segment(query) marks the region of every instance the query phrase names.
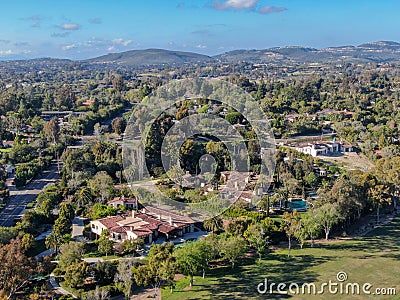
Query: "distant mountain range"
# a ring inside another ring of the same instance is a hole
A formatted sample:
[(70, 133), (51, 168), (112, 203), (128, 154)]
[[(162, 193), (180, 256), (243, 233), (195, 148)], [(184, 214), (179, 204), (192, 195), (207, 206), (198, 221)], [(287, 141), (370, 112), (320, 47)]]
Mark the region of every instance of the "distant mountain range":
[(133, 66), (154, 65), (177, 65), (199, 63), (223, 62), (227, 63), (248, 62), (259, 63), (282, 62), (351, 62), (356, 63), (379, 62), (400, 62), (400, 43), (387, 41), (376, 42), (368, 43), (357, 46), (350, 46), (332, 47), (320, 49), (296, 46), (282, 47), (278, 47), (261, 50), (235, 50), (214, 56), (210, 56), (189, 52), (174, 51), (159, 49), (136, 50), (119, 53), (113, 53), (87, 60), (88, 63), (105, 64), (113, 64)]
[(353, 46), (332, 47), (320, 49), (298, 46), (278, 47), (261, 50), (236, 50), (213, 56), (209, 56), (191, 52), (174, 51), (161, 49), (134, 50), (118, 53), (112, 53), (91, 59), (79, 61), (51, 59), (45, 58), (41, 59), (27, 60), (36, 64), (38, 63), (47, 64), (80, 62), (97, 65), (142, 66), (158, 66), (163, 65), (167, 66), (191, 64), (218, 63), (236, 63), (240, 62), (263, 63), (273, 63), (286, 64), (295, 62), (300, 63), (308, 62), (313, 63), (340, 63), (344, 62), (357, 63), (380, 62), (395, 62), (400, 63), (400, 43), (388, 41), (379, 41)]
[(266, 63), (274, 61), (281, 61), (310, 62), (336, 62), (340, 61), (365, 63), (366, 62), (391, 62), (393, 61), (400, 62), (400, 44), (396, 42), (381, 41), (363, 44), (358, 46), (350, 46), (332, 47), (320, 49), (293, 46), (287, 47), (279, 47), (262, 50), (236, 50), (213, 57), (224, 62), (251, 61), (257, 63)]

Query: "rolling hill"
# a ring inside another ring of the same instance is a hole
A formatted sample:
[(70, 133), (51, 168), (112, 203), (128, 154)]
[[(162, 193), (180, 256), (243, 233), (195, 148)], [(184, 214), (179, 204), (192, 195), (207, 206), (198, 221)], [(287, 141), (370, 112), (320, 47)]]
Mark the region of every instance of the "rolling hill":
[(119, 53), (112, 53), (84, 61), (89, 63), (104, 64), (114, 64), (130, 66), (160, 65), (178, 65), (200, 63), (206, 63), (214, 61), (213, 58), (208, 56), (191, 52), (172, 51), (161, 49), (147, 49), (145, 50), (135, 50)]
[(334, 62), (341, 61), (357, 63), (378, 62), (400, 62), (400, 44), (395, 42), (381, 41), (379, 42), (368, 43), (357, 46), (350, 46), (332, 47), (320, 49), (296, 46), (286, 47), (278, 47), (261, 50), (235, 50), (214, 56), (218, 61), (232, 63), (242, 61), (252, 62), (256, 63), (281, 62), (293, 61), (300, 62)]
[(232, 63), (244, 62), (255, 63), (276, 63), (281, 65), (295, 63), (358, 63), (362, 64), (367, 63), (377, 63), (381, 62), (400, 63), (400, 43), (389, 41), (379, 41), (353, 46), (352, 45), (335, 47), (329, 47), (321, 49), (297, 46), (277, 47), (266, 49), (256, 49), (250, 50), (244, 49), (234, 50), (213, 56), (209, 56), (192, 52), (175, 51), (162, 49), (133, 50), (119, 53), (113, 53), (85, 60), (77, 61), (65, 59), (43, 58), (23, 60), (5, 60), (0, 62), (0, 67), (4, 66), (24, 68), (28, 69), (33, 66), (41, 68), (81, 64), (86, 66), (101, 67), (105, 65), (135, 67), (158, 66), (177, 66), (195, 64)]

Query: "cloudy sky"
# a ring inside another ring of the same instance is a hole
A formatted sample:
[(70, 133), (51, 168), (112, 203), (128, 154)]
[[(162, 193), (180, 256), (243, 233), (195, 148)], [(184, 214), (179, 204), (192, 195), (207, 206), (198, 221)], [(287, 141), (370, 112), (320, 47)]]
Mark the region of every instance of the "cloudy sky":
[(235, 49), (263, 49), (276, 46), (299, 45), (320, 48), (329, 46), (352, 45), (381, 40), (400, 41), (400, 19), (398, 15), (400, 8), (400, 1), (396, 0), (373, 1), (369, 0), (235, 0), (97, 0), (0, 0), (1, 9), (0, 26), (0, 59), (30, 58), (37, 57), (52, 57), (78, 59), (88, 58), (113, 52), (118, 52), (136, 49), (159, 48), (189, 51), (212, 55)]

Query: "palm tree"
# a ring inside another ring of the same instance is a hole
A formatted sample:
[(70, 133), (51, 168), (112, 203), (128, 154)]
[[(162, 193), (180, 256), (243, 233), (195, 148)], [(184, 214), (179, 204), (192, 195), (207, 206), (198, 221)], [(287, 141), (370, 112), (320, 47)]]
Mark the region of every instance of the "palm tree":
[(55, 251), (56, 256), (58, 252), (58, 248), (62, 241), (62, 236), (57, 233), (53, 231), (46, 237), (45, 242), (45, 244), (47, 249), (53, 248)]
[(215, 233), (221, 231), (223, 227), (223, 223), (221, 218), (218, 215), (217, 217), (213, 217), (207, 220), (205, 220), (203, 225), (206, 230)]

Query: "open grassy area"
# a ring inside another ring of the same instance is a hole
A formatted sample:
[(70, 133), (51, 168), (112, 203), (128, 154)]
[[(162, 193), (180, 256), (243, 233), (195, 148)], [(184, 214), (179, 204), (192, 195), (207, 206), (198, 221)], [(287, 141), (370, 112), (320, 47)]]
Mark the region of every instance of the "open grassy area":
[[(393, 222), (381, 228), (376, 229), (367, 235), (356, 239), (335, 241), (321, 244), (321, 247), (300, 249), (293, 249), (291, 258), (287, 258), (287, 250), (281, 249), (269, 254), (260, 262), (254, 258), (247, 258), (239, 261), (234, 271), (228, 266), (217, 267), (209, 271), (205, 279), (196, 275), (194, 285), (190, 290), (188, 279), (184, 278), (178, 281), (176, 288), (172, 294), (167, 289), (162, 291), (163, 299), (221, 299), (323, 299), (400, 299), (400, 217), (396, 217)], [(343, 283), (357, 283), (361, 286), (365, 283), (370, 283), (374, 286), (369, 291), (374, 292), (376, 288), (396, 288), (397, 296), (380, 296), (363, 294), (347, 296), (343, 294), (329, 294), (326, 287), (324, 295), (293, 295), (269, 294), (259, 295), (256, 286), (267, 278), (269, 283), (298, 283), (300, 287), (304, 283), (315, 283), (319, 291), (322, 283), (331, 281), (339, 283), (336, 277), (338, 272), (347, 272), (348, 279)]]
[(321, 156), (318, 158), (322, 161), (335, 164), (348, 170), (361, 170), (365, 172), (369, 170), (374, 167), (374, 165), (365, 155), (356, 153), (357, 152), (349, 152), (345, 153), (341, 153), (340, 155), (326, 156)]

